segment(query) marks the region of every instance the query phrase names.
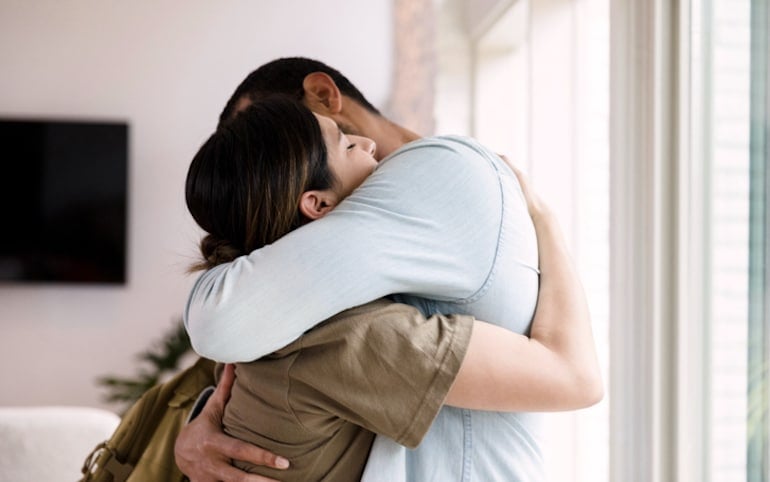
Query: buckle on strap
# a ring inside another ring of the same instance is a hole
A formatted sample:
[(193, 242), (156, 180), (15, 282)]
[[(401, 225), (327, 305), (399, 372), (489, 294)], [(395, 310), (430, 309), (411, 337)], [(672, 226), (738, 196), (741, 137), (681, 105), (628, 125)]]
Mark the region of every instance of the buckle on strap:
[(81, 470), (84, 477), (82, 481), (94, 480), (93, 476), (100, 469), (100, 465), (113, 476), (113, 482), (125, 482), (129, 477), (134, 467), (130, 464), (121, 462), (117, 460), (115, 452), (108, 446), (106, 442), (102, 442), (88, 455)]

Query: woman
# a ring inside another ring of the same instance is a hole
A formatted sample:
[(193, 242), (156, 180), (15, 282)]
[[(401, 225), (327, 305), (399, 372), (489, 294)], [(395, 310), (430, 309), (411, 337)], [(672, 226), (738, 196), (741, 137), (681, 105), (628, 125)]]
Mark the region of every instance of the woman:
[[(359, 480), (375, 432), (385, 434), (408, 446), (417, 445), (443, 403), (471, 409), (501, 411), (573, 409), (594, 403), (601, 395), (587, 312), (580, 289), (551, 216), (535, 197), (528, 195), (528, 206), (535, 225), (541, 257), (541, 291), (529, 338), (464, 316), (426, 318), (412, 308), (381, 300), (344, 312), (303, 335), (299, 340), (263, 359), (237, 366), (238, 377), (224, 419), (227, 432), (288, 457), (293, 464), (289, 472), (250, 468), (285, 480)], [(330, 119), (315, 115), (293, 100), (275, 97), (263, 100), (218, 129), (199, 151), (190, 167), (187, 182), (187, 205), (199, 225), (209, 233), (200, 244), (205, 261), (198, 267), (210, 268), (273, 242), (302, 225), (327, 215), (375, 169), (374, 144), (367, 138), (344, 135)]]

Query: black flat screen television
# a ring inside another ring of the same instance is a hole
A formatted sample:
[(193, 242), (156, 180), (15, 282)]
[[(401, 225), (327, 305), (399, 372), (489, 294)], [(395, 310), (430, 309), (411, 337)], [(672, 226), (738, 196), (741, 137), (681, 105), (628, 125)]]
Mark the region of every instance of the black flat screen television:
[(126, 123), (0, 119), (0, 154), (2, 169), (0, 176), (0, 221), (2, 228), (0, 239), (0, 280), (17, 282), (92, 283), (124, 284), (126, 280), (128, 127)]

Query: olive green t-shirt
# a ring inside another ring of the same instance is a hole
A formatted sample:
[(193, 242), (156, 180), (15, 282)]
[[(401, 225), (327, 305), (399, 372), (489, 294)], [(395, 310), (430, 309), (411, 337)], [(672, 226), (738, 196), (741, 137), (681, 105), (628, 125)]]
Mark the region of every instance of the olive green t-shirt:
[(317, 326), (283, 349), (256, 361), (236, 364), (236, 379), (223, 419), (225, 431), (230, 435), (257, 445), (290, 459), (291, 469), (283, 471), (236, 462), (242, 469), (284, 481), (352, 481), (360, 479), (374, 438), (374, 433), (385, 435), (408, 447), (417, 447), (435, 418), (458, 371), (470, 340), (473, 318), (468, 316), (433, 316), (426, 319), (416, 308), (382, 299), (345, 311)]

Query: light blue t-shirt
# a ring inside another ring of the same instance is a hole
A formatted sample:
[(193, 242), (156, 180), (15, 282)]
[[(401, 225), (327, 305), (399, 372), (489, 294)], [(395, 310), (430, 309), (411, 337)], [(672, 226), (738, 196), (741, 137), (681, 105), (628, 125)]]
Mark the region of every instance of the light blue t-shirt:
[[(421, 139), (406, 145), (381, 162), (375, 172), (331, 213), (291, 233), (271, 245), (204, 273), (196, 282), (186, 308), (185, 322), (194, 347), (200, 355), (222, 362), (251, 361), (281, 348), (320, 322), (343, 310), (398, 292), (397, 301), (411, 304), (425, 313), (468, 314), (519, 333), (528, 333), (535, 307), (538, 287), (537, 244), (534, 230), (518, 181), (500, 158), (470, 138), (450, 136)], [(539, 446), (539, 414), (485, 412), (443, 407), (419, 448), (405, 452), (385, 439), (375, 442), (363, 481), (389, 481), (402, 474), (410, 481), (538, 481), (544, 479), (542, 458)]]

